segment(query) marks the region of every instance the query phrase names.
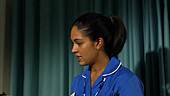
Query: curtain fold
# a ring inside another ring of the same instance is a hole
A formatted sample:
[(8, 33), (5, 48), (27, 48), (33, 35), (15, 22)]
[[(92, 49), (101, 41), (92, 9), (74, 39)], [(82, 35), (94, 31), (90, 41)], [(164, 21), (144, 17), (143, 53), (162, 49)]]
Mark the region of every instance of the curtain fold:
[(170, 0), (35, 0), (14, 0), (13, 11), (13, 23), (12, 46), (12, 64), (11, 95), (14, 96), (68, 96), (70, 95), (73, 78), (84, 71), (87, 67), (81, 67), (78, 63), (75, 56), (71, 52), (72, 47), (72, 43), (70, 39), (70, 33), (72, 24), (75, 19), (79, 16), (87, 12), (93, 12), (100, 13), (107, 16), (112, 14), (120, 17), (123, 21), (127, 30), (127, 40), (125, 44), (124, 49), (118, 57), (123, 63), (123, 65), (130, 69), (132, 71), (141, 79), (144, 84), (145, 88), (145, 96), (170, 96), (170, 58), (170, 33), (169, 28)]

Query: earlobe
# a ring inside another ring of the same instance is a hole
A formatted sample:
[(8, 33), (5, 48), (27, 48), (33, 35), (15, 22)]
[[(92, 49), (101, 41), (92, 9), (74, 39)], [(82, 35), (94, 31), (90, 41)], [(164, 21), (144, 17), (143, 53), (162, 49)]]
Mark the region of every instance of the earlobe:
[(103, 38), (100, 37), (96, 43), (96, 48), (99, 49), (103, 46), (104, 42)]

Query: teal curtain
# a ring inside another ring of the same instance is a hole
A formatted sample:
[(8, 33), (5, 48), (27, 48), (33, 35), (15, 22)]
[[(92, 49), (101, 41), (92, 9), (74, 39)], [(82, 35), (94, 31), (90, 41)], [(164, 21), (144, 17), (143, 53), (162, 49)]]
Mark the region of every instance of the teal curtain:
[(170, 6), (170, 0), (14, 0), (13, 15), (13, 22), (12, 45), (12, 58), (11, 95), (14, 96), (69, 96), (70, 94), (72, 83), (73, 78), (84, 71), (86, 67), (81, 67), (78, 63), (75, 56), (71, 52), (72, 47), (72, 43), (70, 39), (70, 34), (71, 26), (73, 22), (76, 18), (84, 13), (89, 12), (93, 12), (100, 13), (107, 16), (112, 14), (120, 17), (123, 21), (126, 27), (127, 31), (127, 41), (122, 52), (118, 57), (122, 61), (124, 66), (125, 66), (135, 73), (143, 82), (145, 87), (145, 96), (170, 96), (170, 49), (170, 33), (169, 28)]

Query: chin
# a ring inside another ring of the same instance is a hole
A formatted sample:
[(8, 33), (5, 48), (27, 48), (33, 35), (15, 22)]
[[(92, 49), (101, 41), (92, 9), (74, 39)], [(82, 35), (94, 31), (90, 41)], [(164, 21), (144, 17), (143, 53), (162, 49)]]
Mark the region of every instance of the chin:
[(79, 62), (80, 66), (86, 66), (89, 65), (82, 62)]

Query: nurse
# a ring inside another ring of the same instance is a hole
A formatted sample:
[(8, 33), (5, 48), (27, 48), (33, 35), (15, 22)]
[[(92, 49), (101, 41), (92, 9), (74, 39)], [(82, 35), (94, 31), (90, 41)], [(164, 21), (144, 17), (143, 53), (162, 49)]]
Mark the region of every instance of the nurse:
[(71, 96), (144, 96), (144, 87), (142, 81), (133, 73), (122, 65), (122, 62), (117, 59), (116, 57), (121, 51), (123, 47), (126, 40), (126, 30), (122, 21), (117, 17), (112, 15), (108, 17), (95, 13), (87, 13), (77, 18), (73, 24), (71, 32), (71, 39), (73, 43), (73, 46), (72, 51), (76, 56), (78, 61), (81, 66), (88, 66), (86, 70), (81, 74), (74, 78), (72, 86)]

